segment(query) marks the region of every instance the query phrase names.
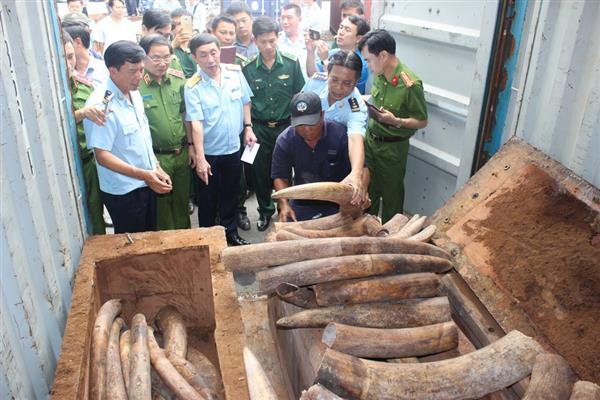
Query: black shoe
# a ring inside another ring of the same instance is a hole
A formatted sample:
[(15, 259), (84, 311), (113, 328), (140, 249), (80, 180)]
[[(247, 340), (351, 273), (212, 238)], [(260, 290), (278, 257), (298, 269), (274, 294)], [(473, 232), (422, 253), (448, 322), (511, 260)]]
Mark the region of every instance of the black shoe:
[(251, 227), (250, 221), (246, 214), (238, 213), (236, 216), (236, 220), (237, 226), (241, 229), (245, 231), (250, 231)]
[(271, 217), (270, 216), (260, 215), (259, 219), (257, 222), (257, 227), (259, 231), (265, 231), (268, 227), (270, 223), (271, 219)]
[(251, 243), (239, 236), (239, 235), (236, 231), (227, 235), (227, 242), (229, 246), (235, 246), (248, 245)]

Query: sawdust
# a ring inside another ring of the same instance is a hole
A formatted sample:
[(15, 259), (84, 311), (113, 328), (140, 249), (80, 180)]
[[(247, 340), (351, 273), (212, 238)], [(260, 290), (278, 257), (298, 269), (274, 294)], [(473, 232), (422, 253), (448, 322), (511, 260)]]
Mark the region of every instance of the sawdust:
[(583, 379), (600, 382), (600, 348), (597, 337), (600, 330), (600, 250), (597, 227), (598, 214), (573, 196), (564, 192), (552, 178), (540, 169), (532, 166), (527, 168), (520, 185), (509, 191), (499, 194), (489, 202), (490, 215), (476, 224), (470, 224), (468, 235), (476, 242), (481, 242), (489, 251), (489, 264), (498, 286), (511, 294), (517, 303), (556, 349), (573, 367)]

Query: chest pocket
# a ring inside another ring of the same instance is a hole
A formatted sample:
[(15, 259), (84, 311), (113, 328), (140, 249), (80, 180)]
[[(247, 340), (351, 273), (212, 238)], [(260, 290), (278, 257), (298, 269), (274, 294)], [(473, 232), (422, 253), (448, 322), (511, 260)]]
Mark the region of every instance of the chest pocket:
[(292, 88), (293, 88), (291, 76), (284, 74), (277, 74), (273, 80), (273, 87), (276, 94), (278, 95), (285, 96), (282, 98), (291, 98), (292, 94)]
[(252, 82), (252, 88), (253, 92), (259, 93), (263, 93), (266, 89), (267, 87), (267, 83), (263, 80), (262, 79), (257, 81)]
[(374, 86), (372, 89), (371, 94), (372, 98), (371, 102), (379, 107), (382, 103), (381, 97), (382, 97), (380, 89)]

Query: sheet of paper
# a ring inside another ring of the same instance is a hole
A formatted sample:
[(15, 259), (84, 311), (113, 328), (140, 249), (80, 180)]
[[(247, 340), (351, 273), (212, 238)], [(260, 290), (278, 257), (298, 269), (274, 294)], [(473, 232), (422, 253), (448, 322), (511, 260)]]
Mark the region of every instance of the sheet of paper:
[(241, 157), (241, 161), (245, 162), (252, 165), (257, 154), (260, 145), (259, 143), (255, 143), (253, 147), (246, 146), (243, 153)]

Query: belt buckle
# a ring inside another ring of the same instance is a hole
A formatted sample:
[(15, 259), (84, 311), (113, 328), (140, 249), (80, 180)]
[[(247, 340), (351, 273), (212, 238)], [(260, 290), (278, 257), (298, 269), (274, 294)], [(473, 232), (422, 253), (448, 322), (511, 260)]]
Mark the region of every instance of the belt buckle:
[(271, 121), (267, 123), (268, 128), (273, 128), (277, 127), (277, 121)]
[(182, 151), (182, 148), (178, 148), (176, 149), (175, 149), (173, 153), (176, 155), (180, 155)]

